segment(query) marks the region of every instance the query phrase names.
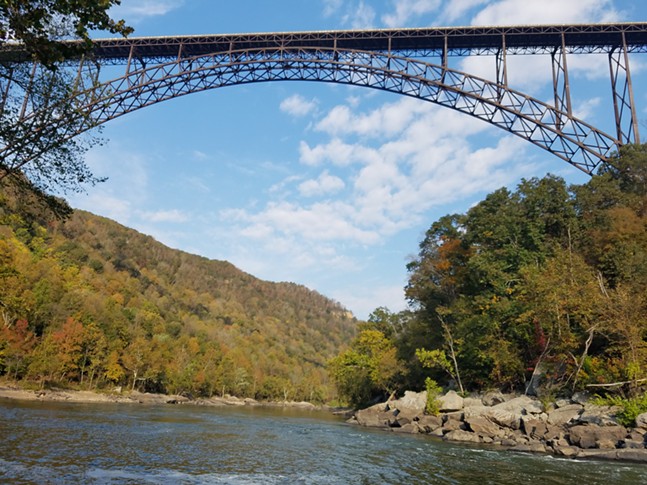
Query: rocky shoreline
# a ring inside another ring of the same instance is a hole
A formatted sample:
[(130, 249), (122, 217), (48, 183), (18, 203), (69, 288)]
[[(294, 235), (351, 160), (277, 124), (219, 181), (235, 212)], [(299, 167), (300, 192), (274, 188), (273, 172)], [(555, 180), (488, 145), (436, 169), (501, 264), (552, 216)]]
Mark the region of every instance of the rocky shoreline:
[(0, 398), (33, 401), (45, 401), (83, 403), (116, 403), (157, 405), (162, 404), (186, 404), (206, 406), (252, 406), (275, 407), (288, 407), (306, 409), (325, 409), (308, 402), (295, 402), (291, 401), (281, 402), (263, 402), (248, 398), (239, 398), (232, 396), (191, 399), (185, 396), (133, 392), (123, 392), (118, 389), (113, 392), (105, 393), (90, 391), (55, 389), (49, 389), (34, 391), (11, 386), (0, 386)]
[(635, 428), (627, 428), (619, 424), (615, 418), (618, 407), (597, 406), (590, 403), (585, 394), (576, 394), (570, 399), (558, 400), (546, 406), (536, 398), (492, 393), (474, 397), (464, 398), (452, 391), (439, 398), (441, 413), (437, 416), (425, 414), (427, 392), (416, 393), (408, 391), (402, 398), (383, 403), (356, 412), (347, 422), (402, 433), (422, 433), (447, 441), (488, 445), (518, 452), (548, 453), (563, 457), (618, 460), (647, 463), (647, 413), (637, 417)]

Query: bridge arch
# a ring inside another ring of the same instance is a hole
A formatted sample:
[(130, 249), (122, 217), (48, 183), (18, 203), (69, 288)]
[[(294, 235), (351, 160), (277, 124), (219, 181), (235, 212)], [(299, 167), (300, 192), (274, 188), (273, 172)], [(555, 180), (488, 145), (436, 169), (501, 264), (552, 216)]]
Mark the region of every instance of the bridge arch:
[[(314, 47), (284, 48), (273, 47), (245, 49), (183, 57), (149, 66), (142, 62), (135, 70), (128, 66), (123, 76), (107, 82), (98, 82), (67, 100), (75, 107), (73, 116), (57, 116), (55, 107), (49, 106), (52, 116), (38, 111), (24, 118), (25, 132), (38, 137), (49, 130), (59, 130), (74, 121), (74, 129), (65, 132), (64, 138), (68, 139), (115, 118), (151, 105), (188, 94), (224, 87), (250, 83), (276, 81), (318, 81), (368, 87), (412, 97), (453, 109), (485, 121), (520, 137), (544, 149), (589, 174), (593, 173), (599, 164), (606, 162), (621, 143), (615, 138), (555, 107), (506, 86), (440, 65), (378, 51)], [(20, 157), (13, 166), (15, 171), (47, 150), (47, 146), (30, 142), (30, 135), (4, 148), (0, 153), (1, 158)], [(44, 126), (38, 124), (47, 116)]]

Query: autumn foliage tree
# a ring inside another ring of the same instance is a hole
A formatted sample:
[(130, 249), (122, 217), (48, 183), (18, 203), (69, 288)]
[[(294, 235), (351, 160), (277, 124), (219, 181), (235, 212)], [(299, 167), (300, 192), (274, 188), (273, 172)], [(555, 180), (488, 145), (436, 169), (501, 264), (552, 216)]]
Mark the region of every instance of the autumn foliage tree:
[(647, 145), (624, 146), (618, 155), (586, 184), (568, 187), (561, 178), (550, 175), (521, 181), (515, 190), (500, 188), (465, 213), (445, 216), (433, 223), (420, 244), (418, 256), (408, 265), (409, 281), (405, 290), (412, 309), (400, 334), (394, 340), (400, 357), (408, 364), (403, 376), (416, 377), (409, 385), (423, 389), (425, 376), (458, 386), (458, 375), (466, 389), (500, 388), (535, 393), (571, 392), (592, 385), (614, 384), (629, 392), (636, 392), (647, 379), (647, 337), (645, 296), (647, 292)]

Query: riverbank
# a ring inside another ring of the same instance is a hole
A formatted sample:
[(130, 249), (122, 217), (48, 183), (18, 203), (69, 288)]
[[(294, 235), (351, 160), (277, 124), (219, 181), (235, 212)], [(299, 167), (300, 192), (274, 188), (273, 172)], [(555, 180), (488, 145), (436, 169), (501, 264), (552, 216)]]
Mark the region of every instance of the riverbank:
[(0, 398), (34, 401), (47, 401), (85, 403), (110, 403), (143, 404), (153, 405), (166, 404), (174, 405), (181, 404), (208, 406), (254, 406), (277, 407), (288, 407), (304, 409), (320, 410), (329, 409), (323, 406), (317, 406), (311, 403), (287, 401), (283, 402), (269, 402), (259, 401), (249, 398), (239, 398), (232, 396), (204, 398), (190, 399), (185, 396), (145, 393), (135, 391), (129, 392), (123, 392), (117, 389), (113, 392), (100, 392), (76, 390), (59, 389), (29, 390), (9, 385), (0, 385)]
[(426, 434), (447, 441), (492, 446), (512, 451), (550, 454), (568, 458), (617, 460), (647, 463), (647, 413), (636, 418), (636, 427), (627, 428), (618, 423), (615, 417), (619, 407), (597, 406), (589, 402), (586, 395), (576, 394), (570, 399), (562, 399), (545, 405), (537, 399), (527, 396), (517, 396), (494, 393), (464, 399), (455, 392), (451, 391), (440, 398), (441, 413), (437, 416), (425, 415), (426, 393), (406, 392), (404, 397), (357, 411), (347, 422), (401, 433)]

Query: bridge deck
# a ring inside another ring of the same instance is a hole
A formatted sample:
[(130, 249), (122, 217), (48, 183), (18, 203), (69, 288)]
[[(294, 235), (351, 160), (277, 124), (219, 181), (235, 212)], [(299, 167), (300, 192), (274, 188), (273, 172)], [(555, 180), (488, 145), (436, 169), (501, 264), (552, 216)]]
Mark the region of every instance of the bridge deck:
[[(609, 52), (623, 44), (622, 36), (624, 35), (629, 52), (647, 52), (647, 22), (634, 23), (484, 27), (461, 27), (326, 31), (235, 34), (121, 38), (95, 40), (94, 54), (98, 59), (115, 63), (123, 62), (133, 55), (141, 59), (156, 59), (185, 57), (236, 50), (268, 48), (291, 48), (308, 47), (337, 48), (389, 52), (405, 55), (428, 56), (439, 55), (447, 46), (447, 55), (494, 54), (500, 50), (505, 42), (506, 52), (510, 54), (530, 54), (549, 53), (562, 46), (562, 34), (568, 53)], [(21, 57), (21, 45), (6, 43), (0, 47), (0, 62)]]

